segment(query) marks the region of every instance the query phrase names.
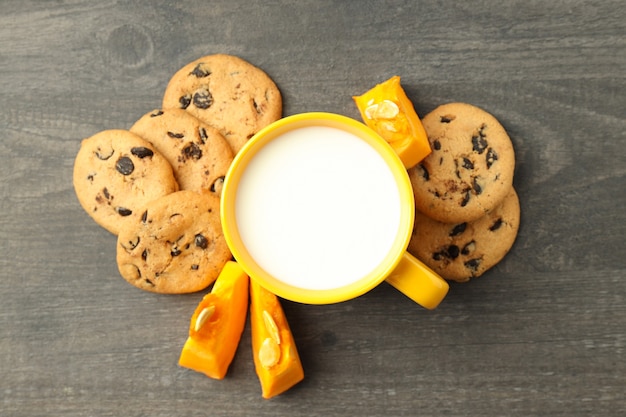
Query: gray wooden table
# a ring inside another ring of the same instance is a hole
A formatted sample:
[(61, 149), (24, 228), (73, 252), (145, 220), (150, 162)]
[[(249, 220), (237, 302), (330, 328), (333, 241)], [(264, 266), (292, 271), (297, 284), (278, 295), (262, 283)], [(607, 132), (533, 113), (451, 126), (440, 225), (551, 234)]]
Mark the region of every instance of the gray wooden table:
[[(5, 0), (0, 3), (0, 410), (1, 416), (441, 416), (617, 416), (626, 413), (626, 209), (626, 76), (626, 7), (618, 0), (510, 1), (293, 1), (247, 2), (231, 0), (110, 2)], [(515, 182), (521, 200), (522, 222), (516, 245), (502, 263), (474, 282), (455, 286), (437, 311), (424, 311), (386, 284), (355, 300), (326, 307), (283, 303), (305, 367), (306, 380), (287, 393), (270, 401), (262, 400), (252, 361), (248, 326), (226, 380), (214, 381), (176, 365), (199, 294), (161, 297), (130, 287), (116, 272), (114, 237), (97, 226), (80, 208), (71, 185), (72, 164), (81, 139), (108, 128), (127, 128), (145, 112), (157, 107), (169, 77), (184, 64), (203, 55), (218, 52), (239, 55), (269, 72), (284, 94), (284, 115), (319, 110), (359, 117), (351, 97), (396, 74), (422, 116), (444, 102), (466, 101), (492, 112), (509, 131), (518, 155)]]

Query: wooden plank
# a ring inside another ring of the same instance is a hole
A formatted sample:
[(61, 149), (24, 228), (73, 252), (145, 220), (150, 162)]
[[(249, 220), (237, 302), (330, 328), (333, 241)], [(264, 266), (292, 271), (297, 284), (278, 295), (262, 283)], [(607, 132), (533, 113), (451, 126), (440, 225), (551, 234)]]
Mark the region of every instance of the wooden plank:
[[(327, 415), (339, 416), (422, 415), (513, 415), (614, 416), (626, 413), (624, 348), (626, 343), (625, 166), (626, 11), (619, 1), (499, 2), (480, 0), (465, 2), (311, 2), (279, 1), (250, 4), (238, 1), (121, 3), (76, 1), (70, 2), (6, 1), (0, 16), (0, 392), (0, 414), (10, 416), (62, 415), (66, 416)], [(167, 81), (178, 68), (199, 56), (216, 52), (236, 54), (265, 69), (279, 85), (284, 97), (284, 115), (320, 109), (359, 118), (351, 97), (397, 73), (421, 116), (444, 102), (465, 101), (482, 107), (496, 115), (512, 136), (517, 158), (515, 183), (522, 204), (522, 224), (515, 246), (502, 263), (470, 284), (452, 284), (449, 296), (435, 312), (423, 310), (385, 283), (357, 300), (329, 306), (312, 306), (283, 302), (305, 367), (305, 381), (271, 402), (263, 400), (253, 367), (248, 325), (226, 380), (216, 381), (177, 366), (178, 355), (186, 337), (188, 321), (201, 295), (165, 296), (140, 292), (120, 278), (115, 262), (115, 237), (97, 226), (80, 208), (71, 184), (73, 162), (81, 139), (107, 128), (127, 128), (146, 112), (158, 107)]]

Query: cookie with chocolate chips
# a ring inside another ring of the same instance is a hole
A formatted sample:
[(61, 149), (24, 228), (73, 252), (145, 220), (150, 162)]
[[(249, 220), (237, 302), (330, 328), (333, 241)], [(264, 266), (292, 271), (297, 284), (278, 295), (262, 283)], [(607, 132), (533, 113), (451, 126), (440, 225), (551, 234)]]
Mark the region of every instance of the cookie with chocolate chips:
[(432, 218), (443, 222), (456, 223), (474, 220), (484, 215), (500, 203), (508, 193), (512, 185), (515, 163), (514, 149), (508, 134), (495, 117), (480, 108), (464, 103), (451, 103), (440, 106), (424, 117), (423, 122), (433, 152), (409, 171), (415, 197), (416, 208)]
[(242, 59), (231, 55), (217, 54), (203, 57), (184, 66), (173, 75), (165, 89), (162, 107), (184, 109), (201, 120), (217, 128), (228, 142), (235, 153), (260, 129), (279, 119), (282, 114), (282, 97), (275, 83), (264, 71)]
[(117, 235), (131, 221), (130, 216), (145, 203), (179, 190), (170, 163), (149, 142), (126, 130), (113, 129), (100, 132), (83, 141), (75, 159), (73, 174), (73, 183), (76, 195), (83, 209), (100, 225), (112, 233)]
[(499, 262), (508, 253), (516, 238), (520, 222), (520, 207), (518, 197), (515, 191), (512, 187), (503, 201), (490, 212), (476, 220), (470, 222), (450, 223), (443, 223), (432, 219), (422, 213), (416, 212), (414, 228), (409, 245), (408, 251), (418, 258), (445, 279), (463, 282), (479, 276)]
[(226, 173), (233, 159), (233, 153), (229, 145), (217, 129), (201, 121), (182, 109), (173, 109), (154, 110), (144, 115), (131, 127), (130, 131), (137, 134), (152, 143), (173, 167), (174, 174), (181, 190), (192, 190), (196, 191), (207, 190), (219, 196)]
[(223, 266), (232, 257), (222, 232), (220, 220), (220, 198), (208, 192), (197, 192), (189, 190), (181, 190), (148, 203), (132, 219), (133, 223), (129, 225), (118, 235), (116, 259), (119, 271), (123, 278), (136, 287), (151, 292), (173, 294), (196, 292), (205, 288), (215, 281)]

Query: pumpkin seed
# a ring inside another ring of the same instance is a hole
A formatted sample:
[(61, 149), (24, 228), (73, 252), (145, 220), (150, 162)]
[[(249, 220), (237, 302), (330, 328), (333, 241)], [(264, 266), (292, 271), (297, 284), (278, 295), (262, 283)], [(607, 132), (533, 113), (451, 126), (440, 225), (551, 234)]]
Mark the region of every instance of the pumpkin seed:
[(382, 102), (369, 105), (365, 110), (366, 118), (373, 119), (392, 119), (396, 117), (399, 113), (399, 109), (398, 105), (394, 102), (390, 100), (383, 100)]
[(266, 310), (263, 310), (263, 319), (265, 327), (269, 333), (271, 337), (276, 343), (278, 346), (281, 342), (280, 334), (278, 328), (278, 327), (270, 313)]
[(216, 308), (214, 304), (204, 308), (198, 315), (195, 323), (194, 330), (197, 332), (201, 329), (204, 324), (214, 313)]
[(274, 366), (279, 362), (281, 355), (281, 351), (279, 346), (273, 338), (269, 337), (263, 341), (258, 354), (260, 362), (262, 366), (266, 368), (270, 368)]

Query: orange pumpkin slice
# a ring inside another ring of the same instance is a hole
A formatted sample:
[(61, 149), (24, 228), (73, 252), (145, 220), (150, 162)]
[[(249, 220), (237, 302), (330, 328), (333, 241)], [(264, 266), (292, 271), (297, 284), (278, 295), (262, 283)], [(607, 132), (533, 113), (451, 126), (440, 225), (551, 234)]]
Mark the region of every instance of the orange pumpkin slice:
[(210, 378), (223, 379), (234, 357), (244, 328), (247, 315), (249, 278), (237, 263), (230, 261), (223, 268), (214, 285), (211, 292), (205, 295), (193, 314), (191, 320), (188, 339), (184, 345), (179, 360), (179, 365), (205, 374)]
[(269, 399), (282, 393), (294, 386), (304, 378), (304, 374), (295, 343), (294, 339), (279, 300), (276, 295), (251, 280), (250, 285), (251, 305), (250, 309), (253, 357), (257, 375), (260, 381), (263, 398)]
[(353, 97), (365, 124), (385, 139), (394, 149), (407, 169), (414, 166), (432, 152), (426, 132), (416, 112), (412, 103), (401, 86), (399, 76), (395, 76), (374, 87), (362, 95)]

